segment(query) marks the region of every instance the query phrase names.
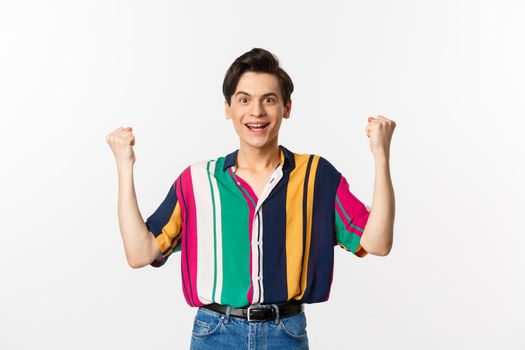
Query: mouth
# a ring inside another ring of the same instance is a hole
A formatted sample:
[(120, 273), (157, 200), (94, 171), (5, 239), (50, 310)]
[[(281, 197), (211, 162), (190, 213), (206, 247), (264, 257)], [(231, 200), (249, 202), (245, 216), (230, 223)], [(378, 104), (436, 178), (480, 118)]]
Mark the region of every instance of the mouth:
[(248, 123), (244, 124), (250, 131), (258, 133), (265, 131), (270, 123)]

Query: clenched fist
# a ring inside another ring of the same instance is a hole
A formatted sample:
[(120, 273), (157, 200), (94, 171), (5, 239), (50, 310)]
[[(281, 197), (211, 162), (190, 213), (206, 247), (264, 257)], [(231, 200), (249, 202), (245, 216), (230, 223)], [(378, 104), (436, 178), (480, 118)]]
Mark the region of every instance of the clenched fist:
[(132, 127), (120, 127), (111, 133), (105, 138), (110, 147), (115, 157), (117, 164), (122, 165), (133, 165), (135, 161), (135, 157), (133, 149), (135, 142), (135, 138), (132, 132)]
[(378, 118), (370, 117), (368, 119), (368, 124), (365, 130), (367, 135), (370, 139), (370, 148), (374, 156), (374, 157), (381, 156), (381, 157), (386, 156), (388, 157), (390, 153), (390, 146), (392, 137), (396, 124), (393, 120), (388, 119), (380, 115), (376, 117)]

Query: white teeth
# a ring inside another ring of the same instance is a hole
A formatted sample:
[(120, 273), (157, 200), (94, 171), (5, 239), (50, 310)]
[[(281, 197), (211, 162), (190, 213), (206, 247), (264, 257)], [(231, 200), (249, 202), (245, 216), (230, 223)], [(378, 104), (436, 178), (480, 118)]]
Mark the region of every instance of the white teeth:
[(249, 123), (245, 125), (248, 125), (246, 126), (257, 128), (261, 128), (266, 124), (253, 124)]

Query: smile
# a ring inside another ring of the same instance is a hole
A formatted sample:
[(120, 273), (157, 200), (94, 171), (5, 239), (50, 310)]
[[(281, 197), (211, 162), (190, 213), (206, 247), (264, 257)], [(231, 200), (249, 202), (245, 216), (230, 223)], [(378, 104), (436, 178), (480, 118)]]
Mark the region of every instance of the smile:
[(248, 123), (244, 124), (248, 129), (254, 132), (260, 132), (264, 130), (270, 124), (268, 123)]

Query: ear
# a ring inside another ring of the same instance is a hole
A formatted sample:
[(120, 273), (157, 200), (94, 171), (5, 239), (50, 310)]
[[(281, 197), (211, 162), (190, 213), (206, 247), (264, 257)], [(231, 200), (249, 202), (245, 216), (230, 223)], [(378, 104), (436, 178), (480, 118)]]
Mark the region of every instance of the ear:
[(283, 118), (287, 118), (286, 119), (290, 117), (291, 110), (292, 104), (292, 100), (290, 99), (285, 105), (284, 111)]
[(230, 112), (230, 107), (226, 100), (224, 101), (225, 113), (226, 119), (231, 119), (231, 114), (230, 116), (231, 110)]

